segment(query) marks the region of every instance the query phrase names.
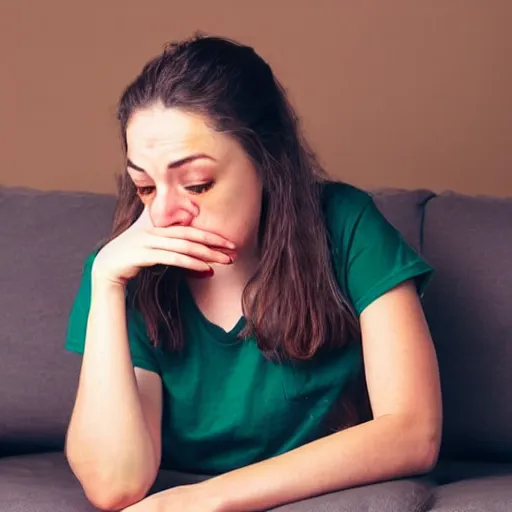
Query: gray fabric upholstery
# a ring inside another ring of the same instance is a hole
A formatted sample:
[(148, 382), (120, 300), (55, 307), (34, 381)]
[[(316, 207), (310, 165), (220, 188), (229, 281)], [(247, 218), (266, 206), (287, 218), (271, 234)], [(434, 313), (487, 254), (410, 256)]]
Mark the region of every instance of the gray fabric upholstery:
[(403, 512), (408, 511), (421, 512), (429, 510), (434, 498), (432, 488), (426, 480), (418, 479), (406, 479), (387, 482), (340, 491), (272, 509), (273, 511), (286, 512)]
[[(427, 478), (407, 479), (354, 488), (275, 508), (275, 511), (292, 512), (426, 512), (431, 510), (437, 512), (506, 512), (512, 511), (512, 473), (507, 476), (474, 479), (435, 488)], [(0, 458), (0, 512), (92, 512), (96, 510), (86, 499), (78, 482), (73, 475), (62, 453), (41, 454)], [(194, 483), (205, 477), (182, 474), (163, 470), (159, 475), (152, 492), (179, 485)]]
[(30, 452), (37, 449), (55, 449), (61, 446), (74, 395), (80, 360), (74, 355), (63, 350), (67, 317), (80, 275), (84, 257), (109, 230), (114, 206), (113, 197), (92, 194), (35, 192), (30, 190), (0, 188), (0, 454)]
[[(62, 452), (30, 455), (0, 458), (0, 512), (90, 512), (98, 510), (88, 502), (82, 491), (79, 483), (73, 475)], [(427, 506), (433, 499), (432, 489), (427, 480), (412, 479), (387, 482), (353, 489), (318, 497), (272, 509), (284, 512), (384, 512), (428, 510)], [(151, 492), (179, 485), (184, 485), (201, 481), (204, 477), (167, 471), (161, 471)]]
[(510, 512), (512, 509), (512, 475), (500, 476), (477, 479), (471, 479), (443, 486), (437, 488), (435, 500), (433, 506), (430, 510), (433, 512)]
[(450, 457), (512, 462), (512, 204), (512, 199), (469, 197), (447, 192), (432, 199), (426, 204), (423, 246), (425, 255), (436, 271), (425, 297), (425, 309), (436, 346), (441, 372), (445, 415), (444, 428), (443, 455)]
[(394, 227), (399, 230), (407, 242), (413, 246), (418, 252), (422, 253), (422, 227), (424, 207), (429, 200), (435, 196), (433, 192), (426, 190), (418, 190), (410, 191), (398, 189), (381, 189), (373, 192), (374, 201), (381, 212)]
[(450, 460), (441, 459), (434, 470), (430, 472), (429, 479), (438, 485), (442, 485), (456, 482), (467, 479), (484, 478), (491, 476), (496, 476), (505, 475), (512, 476), (512, 463), (479, 462)]
[[(62, 451), (30, 455), (17, 456), (0, 458), (0, 512), (89, 512), (98, 510), (89, 503), (82, 490), (81, 486), (72, 473)], [(182, 474), (170, 471), (161, 471), (150, 493), (179, 485), (191, 484), (206, 479), (202, 476)]]
[(87, 501), (78, 482), (70, 470), (62, 453), (43, 454), (0, 458), (0, 512), (89, 512), (98, 510)]

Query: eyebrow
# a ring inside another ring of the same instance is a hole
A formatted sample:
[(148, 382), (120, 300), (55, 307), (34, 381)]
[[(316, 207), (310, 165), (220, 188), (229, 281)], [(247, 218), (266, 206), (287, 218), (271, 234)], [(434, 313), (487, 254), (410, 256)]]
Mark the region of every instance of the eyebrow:
[[(190, 163), (196, 160), (205, 158), (210, 160), (216, 162), (217, 160), (210, 156), (206, 154), (202, 153), (197, 153), (199, 154), (194, 154), (184, 158), (175, 161), (168, 164), (167, 169), (174, 169)], [(139, 172), (146, 173), (147, 175), (147, 171), (140, 167), (136, 165), (127, 158), (126, 166), (131, 168)]]

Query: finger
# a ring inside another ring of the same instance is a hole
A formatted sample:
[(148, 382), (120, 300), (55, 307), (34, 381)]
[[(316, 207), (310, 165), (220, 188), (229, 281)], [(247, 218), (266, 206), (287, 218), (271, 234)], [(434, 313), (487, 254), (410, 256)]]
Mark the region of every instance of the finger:
[(169, 251), (191, 256), (203, 260), (201, 261), (228, 264), (234, 261), (232, 257), (225, 253), (202, 244), (181, 238), (166, 238), (161, 236), (149, 235), (144, 241), (144, 245), (149, 248)]
[(213, 269), (205, 262), (190, 256), (165, 250), (155, 249), (149, 249), (143, 252), (139, 265), (142, 267), (148, 267), (160, 264), (194, 270), (201, 272), (209, 272)]
[(237, 247), (232, 242), (221, 236), (215, 233), (190, 226), (172, 226), (164, 228), (154, 228), (149, 231), (155, 235), (168, 238), (170, 237), (179, 239), (179, 238), (201, 243), (213, 247), (225, 247), (229, 249), (234, 249)]

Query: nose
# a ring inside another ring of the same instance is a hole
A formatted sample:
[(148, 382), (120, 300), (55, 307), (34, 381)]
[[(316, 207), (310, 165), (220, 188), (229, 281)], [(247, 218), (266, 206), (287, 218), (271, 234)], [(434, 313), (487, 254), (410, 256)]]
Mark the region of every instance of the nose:
[(152, 222), (155, 227), (167, 227), (175, 225), (189, 225), (198, 213), (198, 208), (190, 199), (182, 197), (177, 193), (168, 190), (158, 191), (150, 207), (150, 215)]

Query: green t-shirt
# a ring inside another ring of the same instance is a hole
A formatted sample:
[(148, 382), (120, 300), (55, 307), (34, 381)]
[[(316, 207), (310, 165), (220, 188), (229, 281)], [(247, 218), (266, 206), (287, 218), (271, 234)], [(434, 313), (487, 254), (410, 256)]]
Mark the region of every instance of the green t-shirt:
[[(164, 402), (162, 422), (162, 467), (204, 474), (218, 474), (283, 453), (313, 440), (325, 432), (327, 420), (347, 385), (362, 372), (362, 354), (358, 344), (351, 344), (348, 349), (324, 352), (305, 362), (279, 364), (265, 359), (258, 349), (254, 339), (238, 340), (237, 335), (245, 325), (243, 317), (229, 333), (208, 321), (198, 309), (185, 283), (181, 290), (181, 313), (184, 328), (185, 348), (181, 353), (168, 353), (160, 348), (153, 348), (148, 338), (142, 316), (138, 311), (129, 311), (127, 317), (129, 340), (134, 365), (158, 373), (162, 378)], [(421, 296), (433, 270), (405, 241), (400, 234), (381, 214), (368, 193), (347, 184), (335, 183), (325, 187), (323, 206), (332, 242), (333, 265), (340, 288), (358, 315), (374, 300), (406, 279), (414, 278)], [(86, 325), (90, 302), (90, 277), (94, 253), (85, 262), (82, 280), (70, 315), (66, 344), (67, 349), (81, 353), (84, 349)]]

